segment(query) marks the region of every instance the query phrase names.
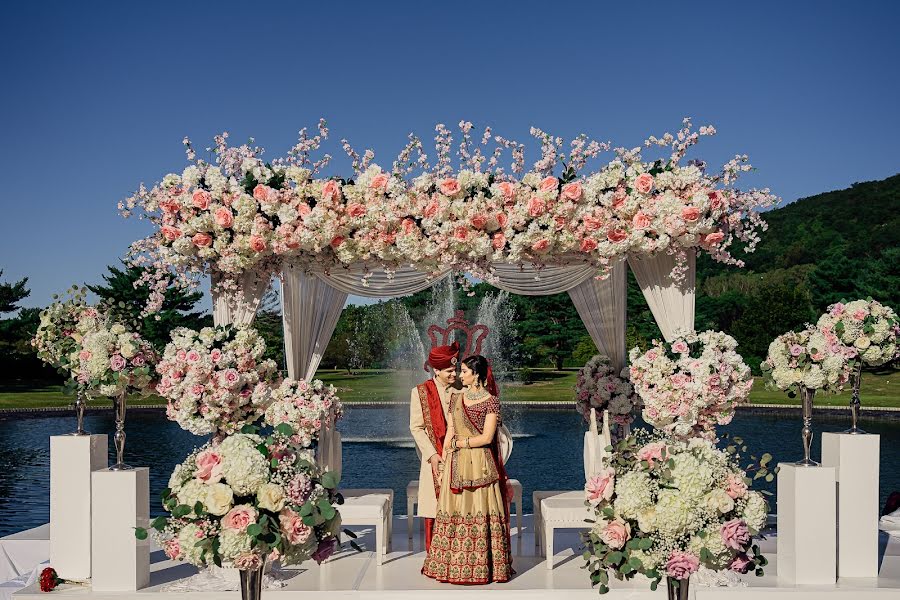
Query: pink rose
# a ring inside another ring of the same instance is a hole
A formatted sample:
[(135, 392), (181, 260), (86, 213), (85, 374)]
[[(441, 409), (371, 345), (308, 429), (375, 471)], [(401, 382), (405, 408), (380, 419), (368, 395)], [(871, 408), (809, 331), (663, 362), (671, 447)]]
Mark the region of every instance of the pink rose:
[(342, 236), (337, 236), (333, 238), (332, 239), (330, 243), (330, 244), (332, 248), (338, 248), (345, 240), (346, 239)]
[(221, 207), (215, 211), (214, 218), (216, 224), (223, 228), (230, 228), (234, 222), (233, 212), (229, 208)]
[(538, 188), (540, 192), (555, 192), (559, 186), (558, 179), (552, 176), (548, 176), (543, 179), (540, 183)]
[(537, 196), (533, 196), (529, 201), (527, 207), (528, 212), (530, 216), (534, 217), (538, 217), (544, 213), (546, 209), (546, 205), (545, 201)]
[(586, 231), (596, 231), (602, 226), (603, 222), (602, 220), (592, 216), (588, 215), (583, 218), (584, 226)]
[(279, 521), (283, 535), (286, 537), (291, 544), (298, 545), (305, 543), (310, 537), (312, 533), (312, 529), (303, 523), (302, 518), (296, 513), (288, 508), (284, 508), (279, 514)]
[(481, 213), (478, 213), (472, 217), (470, 221), (473, 227), (477, 229), (481, 229), (484, 228), (487, 222), (487, 216)]
[(340, 200), (342, 194), (340, 184), (334, 180), (330, 180), (323, 186), (322, 195), (322, 199), (328, 201), (335, 202)]
[(622, 548), (629, 539), (631, 531), (628, 524), (620, 520), (616, 520), (608, 523), (606, 527), (602, 530), (599, 537), (604, 544), (615, 550)]
[(733, 519), (722, 524), (720, 532), (724, 545), (729, 548), (740, 551), (750, 544), (751, 538), (747, 524), (741, 519)]
[(166, 240), (171, 242), (181, 237), (182, 233), (178, 228), (168, 225), (164, 225), (161, 229), (161, 233)]
[(199, 453), (195, 460), (197, 468), (194, 476), (205, 483), (211, 484), (219, 482), (222, 476), (222, 457), (216, 450), (209, 448)]
[(642, 173), (636, 178), (635, 183), (635, 187), (640, 193), (645, 194), (649, 193), (653, 186), (654, 180), (652, 176), (648, 173)]
[(707, 194), (710, 201), (710, 205), (713, 210), (718, 209), (722, 204), (722, 195), (721, 191), (715, 190)]
[(461, 187), (457, 179), (451, 178), (445, 178), (440, 182), (439, 187), (441, 193), (447, 196), (453, 196), (460, 192)]
[(645, 229), (649, 227), (651, 223), (651, 219), (647, 215), (641, 211), (639, 211), (633, 216), (632, 223), (636, 229)]
[(255, 552), (250, 551), (248, 552), (243, 552), (234, 558), (233, 563), (234, 568), (241, 571), (250, 571), (257, 570), (263, 565), (263, 558)]
[(866, 311), (862, 309), (858, 309), (852, 313), (852, 318), (855, 320), (860, 321), (864, 320), (867, 315)]
[(697, 221), (700, 217), (700, 211), (696, 207), (690, 206), (682, 208), (682, 217), (685, 221), (690, 222)]
[(297, 207), (298, 214), (301, 216), (306, 216), (311, 213), (312, 208), (306, 203), (300, 203)]
[(587, 499), (593, 507), (603, 502), (610, 500), (613, 494), (615, 478), (615, 470), (611, 467), (607, 467), (602, 469), (588, 480), (585, 488)]
[(513, 183), (504, 181), (498, 184), (498, 188), (499, 188), (504, 199), (504, 200), (509, 201), (513, 200), (515, 196), (515, 186)]
[(699, 568), (699, 558), (695, 555), (689, 552), (673, 551), (666, 564), (666, 572), (668, 576), (680, 580), (684, 580), (689, 578), (692, 573), (696, 572)]
[(217, 349), (213, 349), (210, 354), (211, 359), (213, 363), (217, 363), (221, 360), (222, 356), (222, 354), (221, 350)]
[(712, 246), (717, 244), (723, 240), (725, 236), (723, 232), (714, 232), (709, 234), (704, 238), (704, 242), (708, 245)]
[(212, 237), (208, 233), (198, 232), (192, 237), (192, 241), (195, 246), (200, 247), (209, 247), (212, 243)]
[(735, 556), (732, 560), (729, 566), (729, 569), (735, 572), (742, 573), (742, 574), (747, 573), (752, 563), (750, 559), (744, 552)]
[(496, 215), (497, 222), (500, 228), (505, 228), (508, 222), (508, 217), (505, 213), (501, 212)]
[(454, 231), (454, 236), (456, 240), (463, 241), (468, 238), (468, 229), (464, 226), (457, 226)]
[(202, 210), (206, 210), (209, 206), (211, 202), (211, 196), (209, 192), (204, 190), (195, 190), (192, 195), (192, 203), (195, 208)]
[(589, 253), (596, 249), (598, 245), (596, 241), (590, 238), (586, 238), (582, 240), (580, 247), (580, 251), (585, 253)]
[(110, 358), (109, 364), (111, 369), (116, 372), (120, 371), (125, 368), (126, 364), (126, 360), (120, 355), (116, 354)]
[(804, 351), (803, 347), (798, 344), (793, 344), (790, 348), (790, 354), (794, 357), (799, 357)]
[(549, 246), (549, 241), (546, 239), (541, 239), (536, 242), (532, 244), (531, 249), (537, 252), (543, 252), (547, 250)]
[(652, 468), (656, 461), (662, 461), (666, 446), (664, 442), (653, 442), (647, 444), (637, 451), (637, 456), (639, 460), (648, 462), (650, 467)]
[(347, 206), (347, 212), (349, 216), (353, 218), (362, 217), (366, 212), (365, 206), (359, 203), (352, 203)]
[(492, 247), (497, 250), (501, 249), (505, 246), (506, 242), (505, 236), (502, 232), (498, 232), (493, 235), (492, 241)]
[(200, 356), (198, 352), (195, 350), (190, 350), (186, 355), (186, 360), (189, 362), (197, 362), (200, 360)]
[(583, 189), (581, 184), (577, 182), (572, 182), (563, 186), (561, 194), (563, 198), (569, 200), (576, 201), (580, 199), (583, 193)]
[(623, 241), (627, 238), (627, 232), (621, 229), (610, 229), (607, 234), (607, 238), (610, 242), (617, 243)]
[(249, 242), (251, 249), (258, 253), (264, 251), (266, 247), (266, 243), (262, 236), (254, 235), (250, 237)]
[(388, 175), (383, 173), (379, 173), (373, 177), (369, 184), (369, 188), (375, 190), (382, 192), (386, 190), (389, 179)]
[(249, 505), (239, 505), (234, 507), (223, 517), (222, 522), (223, 528), (243, 532), (251, 524), (256, 522), (258, 514), (256, 509)]
[(79, 352), (79, 358), (81, 362), (88, 361), (92, 357), (92, 353), (88, 350), (84, 349)]
[(396, 239), (396, 234), (392, 233), (383, 233), (379, 235), (379, 239), (382, 243), (386, 245), (393, 245)]
[(265, 202), (268, 198), (269, 188), (262, 184), (257, 184), (254, 188), (252, 194), (255, 199), (261, 202)]
[(726, 494), (733, 499), (741, 498), (745, 496), (748, 490), (747, 485), (742, 477), (732, 474), (728, 474), (727, 481)]
[(167, 557), (173, 560), (178, 560), (182, 557), (182, 552), (178, 538), (173, 538), (166, 540), (163, 544), (164, 553), (165, 553)]
[(837, 303), (832, 307), (831, 312), (832, 316), (838, 317), (842, 315), (844, 311), (844, 305), (841, 303)]
[(132, 365), (136, 367), (141, 367), (145, 365), (146, 361), (145, 357), (141, 354), (136, 354), (131, 361)]
[(239, 383), (240, 379), (240, 375), (236, 369), (232, 368), (227, 368), (222, 374), (222, 379), (224, 383), (227, 387), (235, 387)]
[(437, 213), (439, 208), (439, 204), (437, 200), (433, 200), (424, 207), (423, 213), (424, 218), (433, 218)]
[(417, 226), (414, 220), (410, 219), (411, 218), (407, 218), (403, 220), (402, 225), (404, 233), (408, 235), (411, 234), (417, 230)]
[(683, 354), (689, 352), (689, 347), (687, 343), (682, 340), (677, 340), (672, 346), (672, 351), (678, 353)]
[(181, 349), (176, 352), (176, 359), (179, 361), (185, 361), (186, 359), (187, 354), (185, 350)]

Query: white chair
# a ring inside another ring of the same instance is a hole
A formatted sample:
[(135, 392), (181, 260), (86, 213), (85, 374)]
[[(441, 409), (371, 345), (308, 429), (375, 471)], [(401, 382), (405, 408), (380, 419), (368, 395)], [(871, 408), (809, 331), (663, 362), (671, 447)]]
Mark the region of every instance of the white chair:
[(567, 491), (556, 490), (554, 491), (540, 491), (538, 490), (533, 492), (533, 518), (534, 540), (536, 548), (541, 548), (543, 523), (542, 523), (541, 502), (545, 499), (553, 497), (578, 498), (583, 500), (585, 495), (583, 490)]
[(543, 554), (546, 558), (547, 569), (553, 569), (553, 560), (554, 554), (553, 545), (555, 529), (588, 529), (591, 524), (584, 522), (588, 519), (593, 520), (595, 515), (585, 503), (584, 493), (577, 492), (569, 492), (560, 495), (544, 498), (540, 503), (540, 534), (543, 540)]
[(393, 503), (393, 489), (345, 489), (340, 491), (344, 498), (344, 504), (338, 508), (341, 516), (342, 526), (355, 525), (375, 525), (375, 540), (376, 564), (381, 567), (385, 554), (391, 551)]
[(508, 479), (508, 486), (511, 492), (511, 509), (513, 504), (515, 506), (515, 510), (517, 533), (517, 537), (522, 538), (522, 504), (523, 490), (522, 485), (517, 479)]

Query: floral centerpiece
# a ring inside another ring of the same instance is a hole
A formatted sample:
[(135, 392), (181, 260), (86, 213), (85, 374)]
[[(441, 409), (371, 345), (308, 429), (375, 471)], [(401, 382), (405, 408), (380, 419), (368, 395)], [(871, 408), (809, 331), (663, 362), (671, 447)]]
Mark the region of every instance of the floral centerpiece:
[[(654, 590), (663, 577), (686, 586), (689, 576), (703, 565), (713, 570), (731, 570), (743, 573), (753, 570), (760, 576), (767, 562), (752, 539), (766, 524), (767, 504), (762, 494), (749, 489), (751, 480), (738, 464), (738, 454), (719, 450), (709, 440), (694, 438), (686, 440), (655, 432), (639, 430), (616, 445), (608, 466), (586, 483), (586, 499), (596, 514), (596, 523), (583, 537), (587, 548), (584, 555), (592, 582), (602, 594), (608, 591), (610, 575), (618, 579), (630, 579), (639, 573), (648, 577)], [(768, 462), (772, 457), (765, 455), (762, 462)]]
[(598, 420), (602, 420), (603, 411), (608, 410), (611, 418), (621, 431), (633, 422), (635, 408), (641, 404), (628, 378), (630, 373), (626, 367), (619, 372), (613, 368), (608, 357), (604, 355), (594, 355), (579, 372), (575, 388), (576, 408), (586, 421), (590, 420), (591, 409), (596, 411)]
[(699, 435), (711, 440), (715, 439), (715, 426), (731, 423), (736, 405), (746, 402), (753, 384), (751, 371), (736, 351), (737, 343), (732, 337), (722, 332), (707, 331), (700, 333), (693, 332), (680, 334), (670, 343), (655, 340), (649, 350), (643, 353), (637, 348), (632, 349), (630, 355), (630, 376), (632, 384), (643, 402), (642, 417), (648, 424), (681, 437)]
[(265, 411), (265, 421), (275, 426), (285, 423), (291, 426), (300, 446), (309, 447), (316, 438), (323, 425), (330, 426), (343, 416), (343, 408), (334, 386), (325, 384), (320, 380), (307, 381), (287, 378), (273, 391), (271, 401)]
[(246, 424), (254, 423), (262, 417), (270, 401), (271, 389), (268, 383), (278, 372), (274, 361), (264, 358), (265, 341), (252, 327), (230, 327), (207, 328), (197, 331), (179, 327), (172, 332), (172, 341), (167, 345), (156, 369), (161, 378), (156, 388), (157, 392), (168, 401), (167, 416), (186, 430), (198, 435), (217, 433), (221, 435), (235, 433)]
[[(320, 562), (332, 554), (338, 543), (340, 517), (335, 507), (338, 503), (336, 474), (319, 470), (311, 450), (300, 447), (300, 439), (288, 424), (282, 422), (269, 436), (258, 435), (252, 425), (244, 429), (249, 432), (230, 435), (220, 442), (213, 440), (195, 451), (181, 464), (176, 467), (162, 496), (163, 506), (171, 515), (156, 517), (151, 524), (155, 538), (169, 558), (200, 566), (213, 564), (231, 566), (244, 572), (261, 569), (267, 559), (279, 559), (284, 564), (298, 564), (310, 558)], [(144, 539), (148, 532), (138, 528), (136, 535)]]
[(72, 379), (71, 357), (79, 351), (81, 338), (77, 331), (77, 324), (82, 315), (97, 310), (86, 303), (84, 290), (74, 287), (69, 290), (69, 296), (63, 300), (54, 297), (54, 302), (40, 312), (40, 323), (31, 342), (39, 359), (58, 370), (68, 378)]

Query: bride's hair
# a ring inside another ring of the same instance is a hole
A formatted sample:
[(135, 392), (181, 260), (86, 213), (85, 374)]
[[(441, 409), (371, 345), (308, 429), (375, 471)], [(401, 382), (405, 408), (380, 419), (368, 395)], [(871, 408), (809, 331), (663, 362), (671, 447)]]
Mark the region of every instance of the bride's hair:
[(478, 355), (472, 355), (464, 360), (463, 363), (476, 374), (478, 382), (483, 386), (486, 385), (489, 365), (487, 360), (484, 356)]

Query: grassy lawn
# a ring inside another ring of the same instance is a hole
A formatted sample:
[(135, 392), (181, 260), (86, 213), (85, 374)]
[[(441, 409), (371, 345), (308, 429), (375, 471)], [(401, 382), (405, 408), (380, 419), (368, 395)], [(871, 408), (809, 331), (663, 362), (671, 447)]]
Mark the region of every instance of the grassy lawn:
[[(362, 401), (408, 401), (410, 374), (402, 372), (367, 370), (351, 375), (343, 371), (322, 370), (317, 375), (323, 380), (338, 387), (340, 398), (347, 402)], [(558, 371), (537, 369), (533, 371), (533, 383), (526, 385), (518, 382), (507, 384), (504, 389), (505, 399), (509, 401), (570, 401), (573, 397), (573, 389), (577, 374), (575, 370)], [(65, 406), (71, 403), (71, 398), (62, 394), (59, 386), (0, 383), (0, 408)], [(900, 371), (886, 374), (863, 374), (862, 405), (867, 406), (900, 407)], [(751, 394), (751, 403), (776, 404), (798, 404), (797, 398), (788, 398), (787, 394), (766, 390), (762, 381), (758, 379)], [(839, 395), (818, 395), (815, 400), (818, 405), (846, 405), (849, 400), (849, 391)], [(133, 397), (128, 401), (132, 404), (163, 404), (162, 399), (155, 397)], [(91, 401), (91, 406), (110, 406), (109, 401)]]

